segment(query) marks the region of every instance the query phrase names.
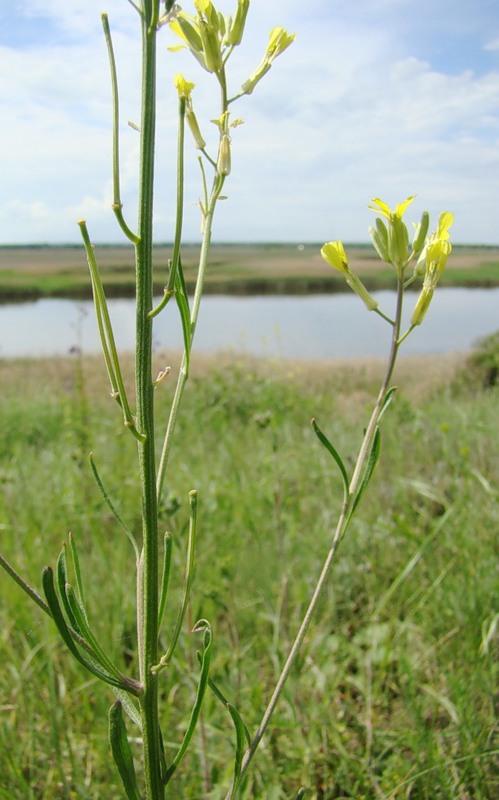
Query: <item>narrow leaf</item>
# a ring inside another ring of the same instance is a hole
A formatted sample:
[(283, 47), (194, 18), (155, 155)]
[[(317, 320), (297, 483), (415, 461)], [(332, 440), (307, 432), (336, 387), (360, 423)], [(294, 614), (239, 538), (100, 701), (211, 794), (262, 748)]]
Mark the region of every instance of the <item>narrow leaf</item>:
[(71, 606), (68, 600), (66, 592), (67, 578), (67, 566), (65, 552), (65, 545), (63, 545), (57, 561), (56, 568), (57, 585), (62, 602), (71, 627), (79, 634), (83, 635), (82, 630), (77, 621), (72, 611)]
[(79, 602), (86, 620), (87, 618), (86, 605), (79, 559), (75, 541), (71, 531), (69, 534), (69, 543), (76, 581)]
[[(94, 655), (90, 656), (85, 651), (80, 652), (75, 643), (68, 627), (60, 606), (55, 589), (53, 571), (50, 567), (44, 569), (42, 576), (42, 582), (47, 601), (55, 624), (65, 644), (76, 660), (97, 677), (104, 682), (135, 694), (139, 694), (139, 688), (118, 680), (113, 676), (101, 669)], [(92, 652), (90, 645), (86, 643), (89, 651)]]
[(194, 631), (199, 631), (203, 630), (203, 650), (201, 656), (201, 671), (195, 700), (186, 732), (179, 749), (172, 763), (168, 769), (166, 775), (166, 783), (170, 780), (172, 776), (185, 754), (195, 730), (199, 717), (207, 685), (211, 658), (212, 642), (212, 636), (211, 627), (207, 620), (200, 620), (194, 627)]
[(379, 428), (376, 428), (371, 449), (369, 455), (366, 467), (356, 495), (349, 514), (350, 518), (354, 512), (371, 478), (378, 460), (380, 451), (380, 435)]
[(110, 497), (103, 484), (93, 458), (93, 453), (89, 453), (89, 458), (90, 464), (94, 478), (101, 493), (103, 499), (106, 504), (117, 521), (124, 530), (134, 549), (137, 563), (140, 556), (137, 542), (133, 534), (116, 509)]
[(117, 701), (109, 710), (109, 737), (113, 758), (117, 766), (128, 800), (141, 800), (137, 785), (136, 777), (132, 754), (128, 740), (122, 710), (121, 702)]
[(392, 401), (398, 388), (394, 386), (387, 390), (383, 402), (378, 418), (378, 424), (388, 407)]
[(187, 291), (180, 256), (179, 254), (178, 262), (178, 266), (175, 278), (175, 298), (180, 313), (183, 335), (187, 375), (189, 371), (190, 361), (190, 355), (192, 339), (191, 317)]
[(172, 554), (172, 536), (167, 532), (164, 536), (164, 549), (163, 570), (162, 574), (160, 598), (158, 616), (158, 632), (161, 628), (162, 622), (166, 605), (168, 591)]
[(229, 797), (230, 799), (235, 798), (240, 779), (242, 762), (244, 753), (244, 748), (246, 737), (246, 727), (237, 709), (230, 704), (227, 704), (227, 708), (231, 716), (234, 725), (236, 737), (235, 753), (233, 779), (233, 783)]
[[(234, 707), (229, 701), (211, 678), (208, 678), (208, 684), (210, 688), (223, 705), (227, 708), (231, 707), (234, 708)], [(251, 743), (251, 737), (247, 727), (243, 722), (245, 736), (248, 747)], [(201, 653), (198, 653), (198, 660), (201, 664)]]
[(131, 721), (142, 731), (142, 722), (139, 710), (126, 692), (118, 688), (113, 686), (112, 690), (117, 699), (121, 702), (123, 709), (127, 714)]
[(348, 497), (349, 489), (349, 481), (345, 466), (341, 457), (336, 449), (318, 426), (316, 420), (312, 418), (312, 424), (314, 431), (322, 445), (326, 448), (336, 463), (340, 471), (342, 477), (345, 499)]
[(73, 615), (83, 635), (90, 645), (93, 651), (95, 657), (102, 667), (121, 682), (124, 680), (124, 677), (106, 654), (91, 630), (81, 608), (78, 603), (73, 587), (69, 584), (66, 584), (66, 595)]

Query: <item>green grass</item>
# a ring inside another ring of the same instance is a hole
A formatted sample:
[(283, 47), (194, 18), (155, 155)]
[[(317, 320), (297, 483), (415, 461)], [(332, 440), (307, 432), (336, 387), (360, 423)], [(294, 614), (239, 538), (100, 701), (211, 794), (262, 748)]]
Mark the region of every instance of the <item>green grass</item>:
[[(356, 520), (342, 546), (318, 614), (246, 786), (244, 798), (293, 799), (302, 785), (308, 788), (307, 798), (409, 798), (419, 800), (495, 799), (499, 786), (493, 772), (495, 671), (492, 632), (497, 591), (494, 563), (499, 514), (497, 493), (499, 465), (493, 443), (498, 422), (497, 387), (485, 391), (452, 378), (454, 368), (438, 359), (403, 361), (398, 372), (399, 396), (383, 422), (381, 462)], [(198, 488), (200, 522), (197, 573), (190, 618), (209, 617), (214, 629), (213, 677), (253, 730), (299, 622), (325, 552), (342, 496), (339, 477), (310, 429), (310, 417), (315, 416), (350, 465), (381, 370), (378, 364), (320, 367), (293, 365), (271, 368), (243, 361), (197, 368), (187, 391), (162, 510), (162, 526), (174, 535), (173, 587), (180, 585), (190, 489)], [(133, 529), (138, 523), (134, 446), (105, 387), (101, 362), (93, 360), (1, 363), (0, 516), (2, 551), (37, 588), (42, 567), (54, 561), (70, 529), (78, 542), (96, 631), (116, 660), (135, 675), (133, 551), (102, 502), (86, 463), (89, 449), (120, 512)], [(0, 800), (123, 799), (108, 750), (106, 714), (114, 697), (72, 661), (48, 619), (2, 575), (0, 623)], [(209, 695), (201, 735), (174, 782), (171, 798), (223, 798), (231, 757), (230, 721), (217, 701)], [(177, 662), (163, 677), (163, 704), (167, 751), (181, 738), (194, 687), (196, 636), (185, 631)], [(174, 609), (167, 610), (165, 641), (174, 620)]]

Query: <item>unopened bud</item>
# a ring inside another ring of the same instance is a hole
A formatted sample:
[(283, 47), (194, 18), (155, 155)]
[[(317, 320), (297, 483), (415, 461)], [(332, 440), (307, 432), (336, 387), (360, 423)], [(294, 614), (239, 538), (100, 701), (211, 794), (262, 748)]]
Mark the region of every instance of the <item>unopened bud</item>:
[(234, 19), (231, 25), (227, 40), (228, 44), (235, 46), (239, 45), (242, 39), (247, 15), (250, 3), (250, 0), (238, 0), (238, 5)]
[(423, 287), (423, 288), (419, 296), (411, 318), (411, 324), (416, 326), (422, 323), (431, 302), (434, 292), (434, 287)]
[(230, 138), (228, 134), (223, 134), (221, 137), (220, 142), (217, 163), (217, 171), (219, 175), (226, 176), (230, 174), (231, 168), (231, 155)]
[(199, 33), (197, 29), (183, 13), (180, 13), (177, 17), (177, 19), (170, 24), (171, 30), (181, 37), (192, 50), (198, 53), (201, 53), (203, 49), (202, 41)]
[(222, 60), (220, 46), (217, 33), (212, 25), (202, 18), (199, 18), (199, 30), (201, 38), (203, 54), (207, 71), (212, 72), (216, 72), (220, 70), (222, 65)]
[(390, 262), (397, 268), (402, 268), (407, 260), (408, 254), (409, 237), (406, 225), (399, 216), (393, 215), (392, 219), (389, 224), (388, 231), (388, 249)]
[(271, 63), (266, 61), (262, 61), (262, 62), (249, 79), (244, 82), (241, 87), (243, 92), (248, 95), (252, 93), (254, 89), (257, 84), (265, 74), (269, 71), (271, 67)]
[(390, 259), (388, 245), (388, 231), (386, 226), (381, 218), (376, 218), (376, 227), (369, 227), (369, 231), (373, 245), (381, 259), (386, 263), (390, 263)]
[(415, 256), (418, 256), (422, 250), (424, 246), (429, 226), (429, 213), (426, 211), (424, 211), (421, 217), (420, 223), (417, 225), (414, 236), (412, 247)]
[(186, 111), (186, 119), (192, 134), (195, 141), (196, 147), (201, 150), (205, 149), (206, 143), (202, 136), (195, 113), (191, 108)]

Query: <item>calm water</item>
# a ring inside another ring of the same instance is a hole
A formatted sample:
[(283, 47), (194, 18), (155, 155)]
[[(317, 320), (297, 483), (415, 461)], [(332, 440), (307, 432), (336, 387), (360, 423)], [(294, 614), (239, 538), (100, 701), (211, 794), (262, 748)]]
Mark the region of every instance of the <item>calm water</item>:
[[(391, 328), (377, 315), (369, 312), (355, 295), (335, 294), (331, 295), (245, 297), (207, 296), (203, 301), (196, 337), (196, 349), (201, 352), (233, 351), (262, 356), (280, 356), (288, 358), (312, 358), (383, 356), (386, 350)], [(81, 347), (85, 354), (100, 351), (92, 302), (46, 299), (22, 304), (0, 305), (0, 357), (38, 357), (67, 354), (73, 347)], [(406, 354), (439, 353), (468, 350), (477, 338), (491, 333), (499, 328), (499, 289), (442, 289), (436, 292), (424, 324), (411, 335), (403, 347)], [(133, 350), (134, 328), (134, 300), (109, 300), (109, 308), (118, 347), (122, 350)], [(157, 348), (178, 349), (183, 345), (176, 307), (171, 303), (155, 322), (154, 337)], [(378, 292), (376, 296), (384, 312), (391, 314), (395, 297), (392, 292)], [(408, 293), (406, 302), (407, 316), (411, 314), (417, 295)]]

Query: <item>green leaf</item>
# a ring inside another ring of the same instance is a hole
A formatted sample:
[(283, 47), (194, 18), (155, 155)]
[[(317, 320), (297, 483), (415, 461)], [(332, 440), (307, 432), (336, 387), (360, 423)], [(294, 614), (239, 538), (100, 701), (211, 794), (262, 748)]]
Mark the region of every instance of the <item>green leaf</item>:
[(164, 614), (168, 592), (169, 581), (172, 555), (172, 538), (169, 533), (165, 533), (164, 538), (164, 552), (163, 567), (158, 615), (158, 630), (160, 630)]
[(97, 677), (104, 682), (135, 694), (139, 693), (139, 687), (117, 680), (114, 676), (109, 674), (100, 667), (89, 643), (85, 643), (92, 654), (91, 656), (84, 650), (80, 651), (74, 641), (65, 619), (55, 590), (53, 570), (49, 567), (45, 567), (42, 576), (42, 582), (46, 598), (55, 624), (65, 644), (76, 660)]
[(315, 419), (312, 419), (312, 424), (314, 431), (322, 445), (326, 448), (336, 463), (340, 471), (343, 481), (344, 495), (345, 501), (348, 497), (349, 491), (349, 479), (342, 459), (338, 452), (318, 426)]
[(123, 717), (121, 701), (117, 701), (109, 710), (109, 737), (113, 758), (117, 766), (128, 800), (141, 800), (137, 785), (135, 770), (131, 751), (127, 736), (126, 729)]
[(355, 510), (366, 488), (370, 481), (378, 460), (380, 451), (380, 435), (379, 428), (376, 428), (370, 452), (368, 458), (366, 467), (356, 495), (351, 507), (349, 517), (351, 517)]
[(187, 375), (189, 371), (190, 361), (190, 355), (192, 339), (192, 331), (190, 310), (187, 291), (183, 271), (180, 255), (178, 261), (178, 266), (175, 277), (175, 298), (180, 313), (183, 335)]
[(124, 530), (134, 549), (137, 563), (138, 562), (140, 555), (137, 542), (133, 534), (116, 509), (110, 497), (103, 484), (96, 466), (94, 462), (93, 453), (89, 453), (89, 458), (90, 464), (94, 478), (101, 493), (103, 499), (106, 504), (117, 521)]
[(79, 559), (75, 541), (72, 533), (69, 533), (69, 543), (76, 581), (79, 602), (86, 620), (87, 618), (86, 605)]
[(101, 666), (119, 681), (123, 683), (124, 677), (106, 654), (91, 630), (76, 597), (73, 587), (68, 583), (65, 584), (66, 595), (73, 617), (76, 621), (81, 632), (92, 648), (95, 658)]
[(76, 632), (83, 636), (83, 632), (76, 619), (73, 613), (66, 594), (67, 574), (67, 566), (65, 552), (65, 545), (63, 545), (57, 561), (56, 568), (57, 585), (58, 587), (60, 596), (70, 624)]
[(378, 424), (388, 407), (392, 401), (398, 388), (394, 386), (388, 389), (385, 395), (378, 418)]
[(244, 752), (244, 746), (247, 736), (247, 729), (237, 709), (228, 702), (227, 708), (231, 716), (234, 725), (236, 737), (233, 782), (229, 798), (236, 797), (236, 793), (239, 785), (242, 763)]
[(169, 781), (186, 752), (196, 727), (199, 718), (208, 680), (211, 657), (212, 643), (212, 634), (211, 627), (208, 621), (203, 619), (197, 622), (193, 629), (194, 632), (203, 632), (203, 649), (201, 655), (201, 671), (195, 700), (186, 732), (179, 749), (176, 755), (166, 773), (166, 777), (165, 784)]
[(136, 706), (125, 691), (113, 686), (112, 690), (117, 699), (121, 702), (123, 709), (127, 714), (131, 721), (142, 731), (142, 722), (139, 709)]

